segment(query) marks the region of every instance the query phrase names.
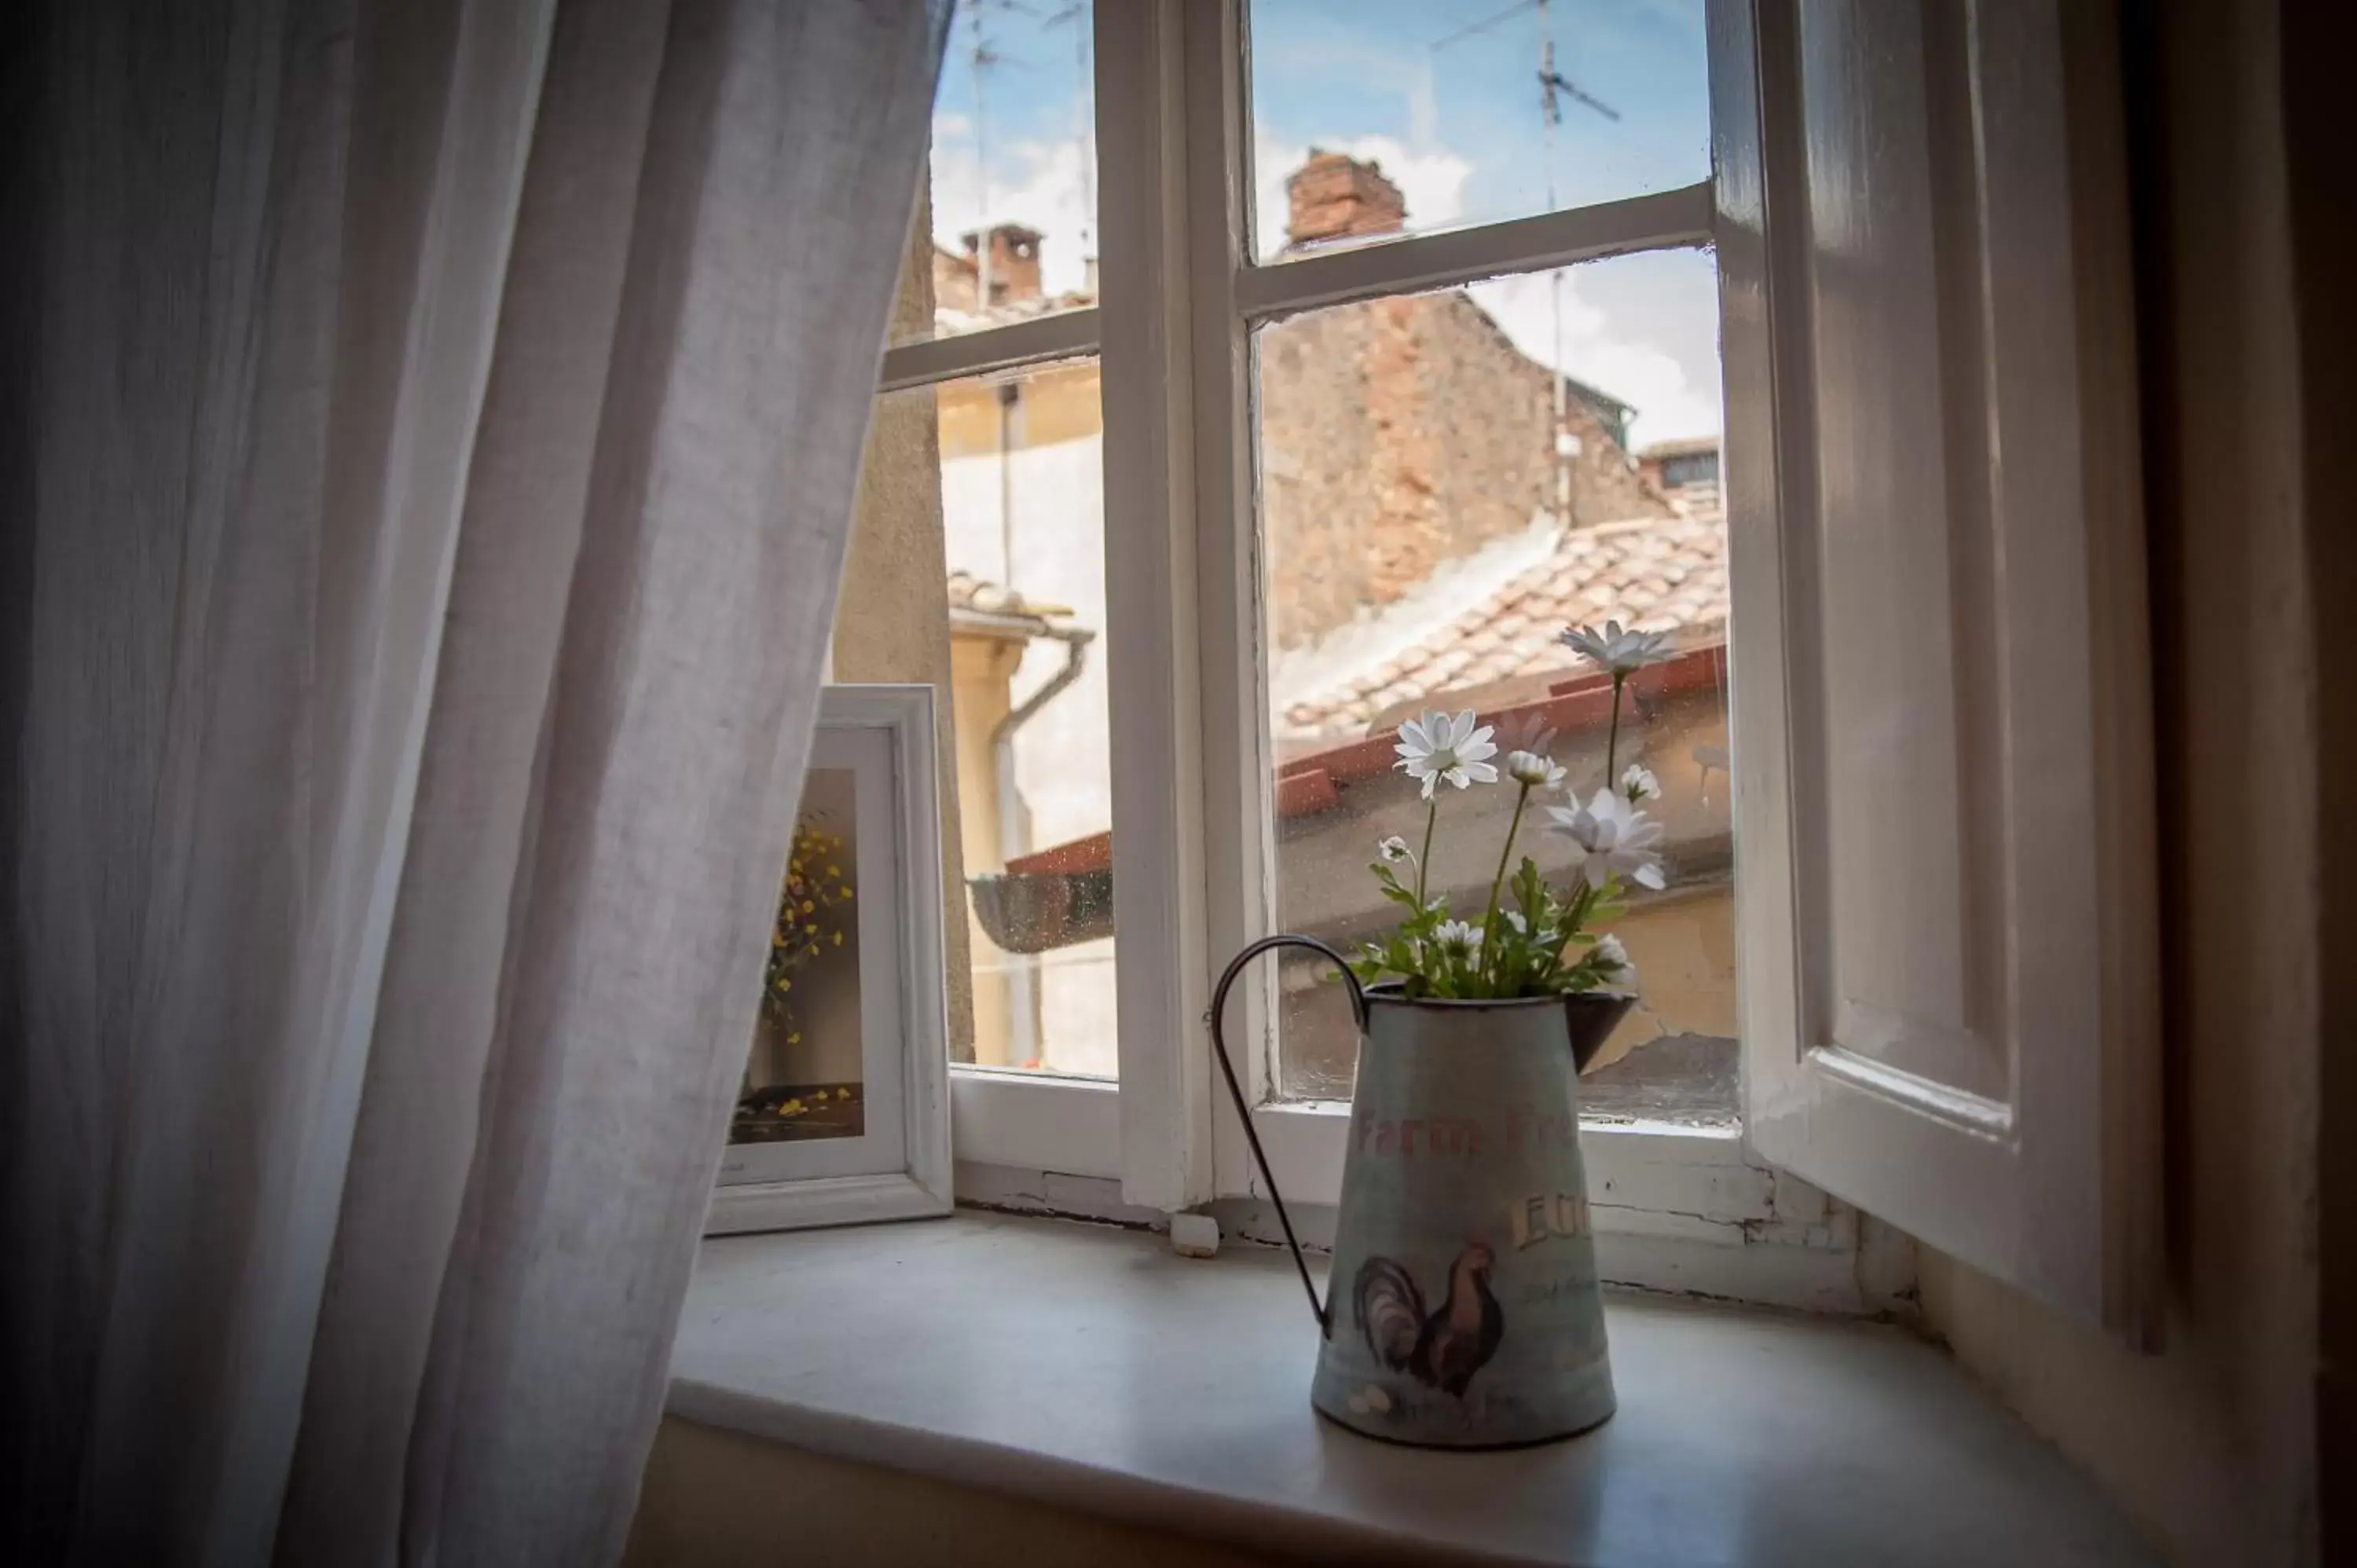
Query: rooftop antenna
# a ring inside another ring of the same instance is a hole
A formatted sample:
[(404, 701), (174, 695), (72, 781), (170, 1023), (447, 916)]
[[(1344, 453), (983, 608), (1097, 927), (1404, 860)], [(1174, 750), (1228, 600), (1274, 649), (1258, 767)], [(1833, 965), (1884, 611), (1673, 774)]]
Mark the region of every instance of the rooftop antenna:
[[(1556, 67), (1550, 0), (1518, 0), (1513, 4), (1433, 42), (1429, 47), (1434, 54), (1466, 38), (1480, 34), (1527, 10), (1535, 11), (1539, 48), (1538, 77), (1545, 175), (1545, 210), (1557, 210), (1558, 196), (1555, 180), (1556, 135), (1563, 95), (1616, 123), (1620, 114), (1561, 74)], [(1548, 271), (1553, 357), (1550, 378), (1554, 416), (1555, 513), (1559, 524), (1568, 526), (1571, 521), (1572, 460), (1577, 442), (1568, 426), (1567, 378), (1563, 370), (1564, 350), (1561, 302), (1562, 268)]]
[(990, 297), (991, 236), (986, 72), (1004, 58), (992, 48), (985, 30), (987, 7), (977, 4), (969, 12), (973, 39), (969, 56), (975, 106), (974, 130), (979, 188), (975, 311), (979, 314), (987, 313)]
[(1071, 25), (1075, 48), (1076, 89), (1073, 100), (1073, 140), (1078, 152), (1082, 210), (1085, 214), (1079, 238), (1083, 262), (1093, 257), (1095, 248), (1093, 171), (1094, 140), (1092, 133), (1092, 81), (1090, 65), (1091, 28), (1085, 24), (1091, 9), (1087, 0), (1074, 0), (1044, 20), (1043, 28)]
[(976, 310), (986, 313), (991, 302), (991, 242), (996, 226), (991, 216), (986, 74), (1010, 59), (995, 48), (985, 30), (987, 19), (993, 12), (1035, 14), (1019, 0), (970, 0), (966, 14), (971, 19), (972, 42), (967, 55), (973, 77), (975, 107), (974, 130), (980, 192), (980, 217), (976, 267)]

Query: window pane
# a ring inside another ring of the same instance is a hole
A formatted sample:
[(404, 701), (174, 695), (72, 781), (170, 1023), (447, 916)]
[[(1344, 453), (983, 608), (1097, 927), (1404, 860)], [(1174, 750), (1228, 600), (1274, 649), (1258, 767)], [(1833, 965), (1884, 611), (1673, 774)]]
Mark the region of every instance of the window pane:
[(1108, 1078), (1116, 1073), (1110, 759), (1103, 634), (1106, 599), (1098, 366), (1087, 359), (889, 393), (879, 400), (866, 485), (874, 506), (888, 484), (901, 492), (894, 504), (937, 508), (945, 548), (957, 784), (955, 811), (967, 884), (976, 1064)]
[(1709, 177), (1707, 88), (1703, 0), (1540, 0), (1508, 7), (1494, 0), (1373, 0), (1344, 6), (1324, 0), (1254, 0), (1250, 9), (1255, 257), (1266, 263), (1321, 248), (1514, 219), (1690, 185)]
[[(1588, 1111), (1717, 1120), (1734, 1114), (1734, 987), (1726, 644), (1727, 581), (1717, 465), (1719, 400), (1714, 265), (1706, 252), (1671, 251), (1322, 310), (1265, 327), (1256, 337), (1263, 590), (1275, 782), (1277, 927), (1352, 945), (1395, 923), (1367, 869), (1379, 841), (1394, 833), (1420, 847), (1426, 816), (1416, 785), (1393, 766), (1399, 721), (1431, 708), (1477, 711), (1483, 723), (1552, 726), (1550, 752), (1585, 795), (1605, 782), (1607, 744), (1656, 773), (1664, 795), (1650, 808), (1668, 827), (1669, 891), (1638, 897), (1616, 927), (1638, 965), (1640, 1003), (1583, 1087)], [(1342, 1098), (1350, 1092), (1356, 1041), (1345, 999), (1306, 963), (1285, 971), (1279, 1090), (1292, 1098)], [(1480, 919), (1512, 811), (1515, 787), (1503, 783), (1444, 793), (1427, 875), (1462, 918)], [(1636, 677), (1614, 738), (1609, 681), (1556, 639), (1563, 628), (1610, 618), (1666, 633), (1676, 656)], [(1515, 843), (1567, 890), (1570, 843), (1538, 831), (1551, 797), (1535, 797)]]
[(895, 344), (961, 334), (1095, 304), (1097, 256), (1092, 13), (1086, 0), (1033, 7), (1000, 3), (961, 6), (937, 90), (929, 177), (931, 289), (931, 312), (908, 312), (894, 326)]

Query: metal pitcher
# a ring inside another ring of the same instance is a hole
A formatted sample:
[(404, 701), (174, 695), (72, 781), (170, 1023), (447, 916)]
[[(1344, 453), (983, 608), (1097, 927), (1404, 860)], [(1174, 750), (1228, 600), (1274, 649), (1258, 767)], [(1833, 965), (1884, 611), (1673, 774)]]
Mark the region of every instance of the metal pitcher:
[[(1252, 943), (1230, 964), (1214, 991), (1211, 1028), (1217, 1056), (1323, 1336), (1310, 1397), (1321, 1414), (1367, 1435), (1419, 1446), (1501, 1447), (1567, 1437), (1603, 1423), (1616, 1409), (1578, 1133), (1577, 1072), (1603, 1044), (1631, 999), (1596, 993), (1493, 1001), (1410, 1000), (1387, 984), (1362, 989), (1338, 952), (1314, 939), (1285, 934)], [(1321, 1302), (1263, 1151), (1221, 1029), (1225, 1000), (1241, 970), (1259, 953), (1283, 945), (1312, 949), (1341, 966), (1362, 1033), (1327, 1298)]]

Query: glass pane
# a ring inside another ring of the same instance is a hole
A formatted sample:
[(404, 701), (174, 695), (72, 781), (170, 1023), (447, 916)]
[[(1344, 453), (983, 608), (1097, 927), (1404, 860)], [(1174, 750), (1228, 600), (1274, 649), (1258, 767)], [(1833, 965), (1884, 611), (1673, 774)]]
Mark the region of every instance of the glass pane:
[(861, 1135), (865, 1129), (860, 950), (856, 914), (859, 880), (856, 776), (848, 768), (813, 768), (806, 778), (783, 893), (777, 911), (754, 1043), (729, 1139), (732, 1144), (781, 1142)]
[[(1585, 796), (1606, 781), (1608, 746), (1653, 770), (1664, 793), (1649, 807), (1667, 826), (1668, 891), (1638, 897), (1616, 927), (1638, 967), (1640, 1003), (1583, 1087), (1589, 1112), (1717, 1120), (1734, 1114), (1734, 986), (1726, 646), (1727, 580), (1717, 467), (1719, 405), (1715, 266), (1706, 252), (1669, 251), (1309, 313), (1261, 328), (1256, 342), (1263, 585), (1275, 787), (1277, 927), (1354, 945), (1395, 923), (1368, 869), (1379, 841), (1394, 834), (1420, 848), (1427, 819), (1417, 784), (1394, 767), (1399, 722), (1429, 709), (1474, 710), (1486, 724), (1554, 728), (1549, 752)], [(1279, 1090), (1296, 1098), (1342, 1098), (1350, 1092), (1356, 1041), (1345, 999), (1307, 963), (1286, 970)], [(1480, 920), (1513, 811), (1512, 784), (1444, 790), (1426, 875), (1463, 918)], [(1610, 618), (1664, 633), (1673, 657), (1635, 677), (1615, 736), (1609, 680), (1557, 639), (1565, 627)], [(1538, 831), (1557, 795), (1539, 795), (1514, 843), (1567, 893), (1573, 844)]]
[(904, 311), (893, 327), (895, 344), (978, 330), (1095, 304), (1097, 257), (1092, 12), (1086, 0), (1034, 6), (985, 0), (960, 7), (937, 91), (929, 177), (931, 311)]
[(1372, 0), (1342, 7), (1326, 0), (1254, 0), (1250, 9), (1255, 257), (1268, 263), (1323, 248), (1509, 220), (1689, 185), (1709, 177), (1707, 86), (1703, 0), (1534, 0), (1501, 6), (1498, 0)]
[[(1110, 745), (1104, 640), (1106, 596), (1098, 365), (1092, 358), (945, 382), (879, 398), (866, 482), (872, 496), (891, 486), (894, 505), (936, 510), (945, 554), (957, 785), (953, 808), (967, 885), (975, 1064), (1107, 1078), (1116, 1073)], [(894, 531), (925, 538), (931, 527)]]

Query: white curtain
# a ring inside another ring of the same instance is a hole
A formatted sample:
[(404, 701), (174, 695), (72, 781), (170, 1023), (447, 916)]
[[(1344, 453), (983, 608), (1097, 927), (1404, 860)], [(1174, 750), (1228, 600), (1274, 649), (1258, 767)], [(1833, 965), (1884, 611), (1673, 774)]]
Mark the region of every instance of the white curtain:
[(25, 1563), (583, 1563), (619, 1552), (662, 1396), (668, 1347), (744, 1056), (814, 705), (877, 361), (923, 146), (949, 0), (206, 0), (155, 6), (56, 0), (16, 11), (0, 74), (0, 732), (12, 745), (0, 782), (0, 1164), (7, 1181), (0, 1260), (0, 1558)]

